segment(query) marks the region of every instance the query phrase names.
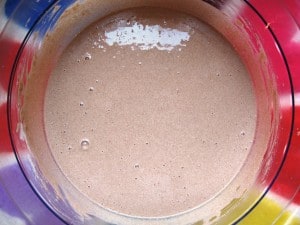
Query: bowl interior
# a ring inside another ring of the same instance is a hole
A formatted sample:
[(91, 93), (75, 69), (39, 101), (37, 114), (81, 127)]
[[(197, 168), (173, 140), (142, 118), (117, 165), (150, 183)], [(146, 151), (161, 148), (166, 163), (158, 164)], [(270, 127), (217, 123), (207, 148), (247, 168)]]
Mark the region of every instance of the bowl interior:
[[(96, 223), (103, 222), (120, 224), (125, 223), (138, 224), (142, 223), (161, 224), (164, 220), (171, 224), (205, 222), (214, 221), (231, 223), (241, 218), (264, 195), (277, 173), (284, 157), (288, 136), (281, 129), (291, 124), (289, 111), (282, 108), (292, 102), (287, 95), (290, 91), (290, 83), (284, 62), (273, 35), (266, 23), (251, 6), (243, 1), (234, 2), (200, 1), (192, 0), (188, 2), (174, 1), (106, 1), (90, 1), (81, 2), (55, 3), (50, 10), (45, 13), (32, 29), (24, 44), (16, 65), (11, 88), (10, 111), (10, 121), (13, 144), (21, 166), (32, 186), (50, 208), (65, 221), (75, 223)], [(130, 215), (107, 208), (92, 199), (75, 186), (60, 168), (50, 148), (45, 129), (44, 101), (49, 78), (62, 53), (77, 35), (93, 22), (119, 11), (130, 8), (137, 8), (146, 6), (162, 8), (179, 11), (197, 18), (212, 27), (230, 43), (238, 54), (248, 71), (252, 84), (256, 101), (256, 118), (254, 135), (249, 153), (236, 173), (226, 184), (208, 199), (185, 211), (164, 216), (155, 217)]]

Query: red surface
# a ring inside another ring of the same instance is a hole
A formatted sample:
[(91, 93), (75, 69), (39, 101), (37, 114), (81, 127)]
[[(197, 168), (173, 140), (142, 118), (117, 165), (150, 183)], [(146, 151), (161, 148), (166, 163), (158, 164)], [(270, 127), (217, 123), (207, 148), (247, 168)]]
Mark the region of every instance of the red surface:
[(299, 28), (300, 18), (300, 1), (294, 0), (284, 0), (286, 1), (275, 0), (270, 3), (270, 1), (253, 0), (251, 3), (265, 19), (270, 23), (270, 27), (277, 38), (281, 46), (288, 64), (293, 85), (294, 91), (294, 127), (292, 132), (292, 136), (286, 160), (279, 175), (271, 189), (271, 191), (276, 193), (288, 199), (293, 199), (294, 203), (300, 204), (300, 195), (299, 191), (300, 185), (300, 32)]
[(5, 98), (7, 98), (8, 87), (9, 85), (10, 76), (15, 59), (18, 51), (21, 44), (19, 43), (15, 43), (10, 40), (0, 37), (0, 86), (0, 90), (1, 100), (3, 97), (3, 101), (0, 102), (0, 143), (1, 149), (0, 147), (0, 152), (13, 152), (10, 139), (8, 127), (7, 112), (7, 103)]

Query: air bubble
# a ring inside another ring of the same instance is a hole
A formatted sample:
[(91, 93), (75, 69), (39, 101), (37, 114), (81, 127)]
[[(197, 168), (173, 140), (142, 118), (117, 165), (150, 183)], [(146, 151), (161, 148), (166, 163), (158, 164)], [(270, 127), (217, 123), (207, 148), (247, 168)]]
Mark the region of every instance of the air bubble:
[(81, 149), (83, 150), (87, 150), (89, 147), (90, 143), (88, 139), (83, 139), (81, 142)]
[(139, 65), (143, 64), (141, 63), (143, 62), (138, 62)]
[(87, 52), (87, 53), (84, 54), (84, 59), (86, 60), (90, 60), (92, 58), (91, 54)]

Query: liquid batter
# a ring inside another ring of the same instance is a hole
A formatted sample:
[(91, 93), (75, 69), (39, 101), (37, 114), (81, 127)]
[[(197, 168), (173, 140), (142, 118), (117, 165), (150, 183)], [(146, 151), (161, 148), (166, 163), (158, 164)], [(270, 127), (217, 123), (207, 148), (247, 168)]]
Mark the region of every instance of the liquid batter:
[(224, 188), (235, 175), (243, 164), (251, 148), (256, 122), (256, 113), (255, 100), (250, 79), (244, 66), (236, 53), (225, 39), (209, 26), (195, 18), (179, 12), (155, 8), (139, 8), (124, 11), (107, 17), (93, 24), (78, 35), (63, 53), (57, 65), (49, 79), (44, 102), (44, 120), (47, 139), (53, 155), (61, 170), (76, 187), (90, 198), (103, 206), (122, 213), (141, 216), (164, 216), (188, 210), (208, 200)]

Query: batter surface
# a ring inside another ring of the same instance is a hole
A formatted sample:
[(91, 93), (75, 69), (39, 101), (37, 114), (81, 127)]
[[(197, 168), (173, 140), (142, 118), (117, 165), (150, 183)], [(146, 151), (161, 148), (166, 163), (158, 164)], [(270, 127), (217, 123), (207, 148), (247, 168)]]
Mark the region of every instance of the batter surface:
[(237, 54), (226, 40), (209, 26), (195, 18), (178, 12), (155, 8), (139, 8), (124, 11), (110, 16), (98, 21), (79, 34), (63, 53), (48, 82), (44, 105), (44, 120), (47, 139), (53, 155), (62, 171), (75, 186), (89, 197), (103, 206), (122, 213), (141, 216), (161, 216), (173, 214), (192, 208), (211, 198), (224, 187), (235, 175), (243, 164), (251, 147), (255, 129), (256, 113), (255, 101), (250, 79), (247, 72)]

